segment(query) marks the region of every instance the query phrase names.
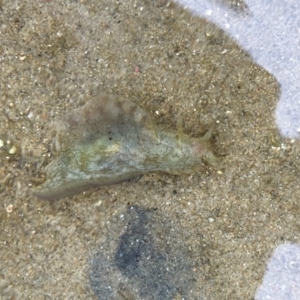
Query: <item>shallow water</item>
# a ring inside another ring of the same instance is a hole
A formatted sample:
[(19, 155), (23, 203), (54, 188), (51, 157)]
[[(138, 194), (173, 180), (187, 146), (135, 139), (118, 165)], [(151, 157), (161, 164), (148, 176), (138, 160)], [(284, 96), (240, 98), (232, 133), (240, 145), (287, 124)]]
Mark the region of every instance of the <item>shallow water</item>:
[[(1, 1), (0, 90), (0, 179), (1, 206), (0, 215), (0, 299), (140, 299), (254, 299), (263, 299), (280, 269), (278, 262), (288, 263), (283, 270), (296, 272), (297, 249), (299, 242), (299, 141), (285, 138), (279, 133), (295, 133), (295, 124), (287, 129), (276, 124), (275, 111), (278, 102), (283, 100), (282, 80), (286, 77), (279, 67), (277, 74), (252, 57), (240, 41), (205, 19), (166, 1), (75, 1), (23, 1)], [(51, 131), (63, 116), (86, 103), (101, 92), (115, 94), (130, 100), (149, 114), (154, 123), (175, 131), (178, 120), (183, 120), (183, 132), (192, 137), (201, 137), (211, 128), (213, 133), (211, 141), (214, 153), (221, 159), (218, 168), (208, 166), (190, 175), (177, 176), (159, 173), (145, 175), (139, 181), (101, 187), (58, 201), (39, 200), (32, 196), (31, 191), (45, 181), (45, 167), (57, 157)], [(210, 14), (228, 12), (239, 29), (249, 19), (256, 20), (248, 11), (257, 11), (256, 6), (249, 1), (247, 10), (224, 8), (216, 1)], [(267, 42), (260, 55), (266, 55), (264, 49), (272, 49)], [(290, 291), (289, 295), (297, 295), (297, 290)], [(270, 22), (270, 37), (274, 33)], [(286, 282), (291, 283), (287, 272)], [(260, 36), (268, 38), (263, 31)]]
[[(276, 109), (276, 122), (282, 135), (291, 138), (300, 138), (300, 91), (299, 87), (300, 71), (299, 51), (300, 47), (300, 6), (298, 1), (292, 0), (278, 2), (250, 0), (237, 2), (231, 8), (219, 2), (196, 0), (178, 0), (178, 2), (195, 13), (215, 23), (236, 40), (242, 48), (249, 52), (255, 61), (275, 76), (280, 85), (280, 97)], [(300, 270), (298, 266), (299, 253), (298, 244), (284, 244), (277, 247), (270, 259), (263, 283), (257, 291), (255, 299), (300, 299)]]
[(189, 9), (193, 12), (211, 21), (219, 26), (237, 41), (241, 47), (250, 53), (254, 60), (256, 62), (275, 76), (280, 84), (280, 98), (276, 108), (276, 122), (283, 136), (291, 138), (300, 138), (300, 91), (299, 87), (300, 73), (299, 49), (300, 49), (299, 33), (300, 25), (300, 3), (296, 0), (279, 1), (281, 2), (262, 0), (249, 0), (245, 1), (246, 7), (242, 12), (226, 6), (217, 1), (193, 0), (178, 0), (178, 2)]

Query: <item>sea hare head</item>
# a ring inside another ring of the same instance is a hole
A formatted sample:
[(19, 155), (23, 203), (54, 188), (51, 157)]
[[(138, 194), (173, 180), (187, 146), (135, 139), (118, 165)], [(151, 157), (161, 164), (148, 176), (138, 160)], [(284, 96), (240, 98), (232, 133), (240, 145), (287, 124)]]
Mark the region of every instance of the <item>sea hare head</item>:
[(196, 143), (194, 144), (192, 148), (194, 152), (195, 155), (202, 158), (204, 162), (205, 162), (209, 165), (216, 167), (219, 165), (219, 161), (217, 157), (214, 155), (210, 141), (212, 134), (212, 130), (209, 130), (203, 137), (196, 139)]
[(82, 107), (74, 110), (64, 116), (57, 125), (55, 143), (59, 153), (58, 157), (47, 166), (45, 170), (47, 177), (46, 181), (32, 193), (40, 198), (53, 199), (70, 196), (95, 186), (115, 184), (141, 175), (150, 172), (160, 171), (175, 174), (189, 173), (194, 172), (203, 160), (212, 165), (216, 164), (216, 159), (212, 151), (207, 137), (196, 139), (182, 134), (178, 140), (178, 133), (174, 131), (167, 131), (153, 125), (148, 116), (142, 109), (130, 101), (112, 96), (102, 95), (93, 99)]

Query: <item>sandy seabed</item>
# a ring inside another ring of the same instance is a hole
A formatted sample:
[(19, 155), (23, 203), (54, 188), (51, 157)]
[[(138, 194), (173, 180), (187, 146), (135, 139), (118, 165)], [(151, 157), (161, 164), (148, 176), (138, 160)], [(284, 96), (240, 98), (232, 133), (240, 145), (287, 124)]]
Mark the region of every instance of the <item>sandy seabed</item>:
[[(126, 1), (92, 0), (73, 1), (1, 0), (0, 5), (0, 104), (0, 200), (0, 299), (252, 299), (263, 278), (267, 261), (276, 246), (285, 242), (299, 243), (299, 142), (280, 138), (274, 121), (274, 110), (279, 96), (279, 87), (274, 77), (253, 62), (250, 56), (215, 26), (166, 1), (132, 0)], [(212, 143), (216, 154), (222, 159), (217, 170), (207, 166), (193, 175), (173, 176), (162, 174), (145, 175), (138, 181), (94, 189), (68, 199), (53, 201), (42, 201), (31, 196), (31, 190), (44, 181), (44, 168), (54, 157), (51, 131), (56, 121), (69, 111), (84, 104), (100, 91), (120, 95), (133, 101), (150, 114), (153, 122), (174, 129), (180, 116), (184, 122), (184, 132), (192, 136), (202, 136), (209, 128), (214, 128)]]

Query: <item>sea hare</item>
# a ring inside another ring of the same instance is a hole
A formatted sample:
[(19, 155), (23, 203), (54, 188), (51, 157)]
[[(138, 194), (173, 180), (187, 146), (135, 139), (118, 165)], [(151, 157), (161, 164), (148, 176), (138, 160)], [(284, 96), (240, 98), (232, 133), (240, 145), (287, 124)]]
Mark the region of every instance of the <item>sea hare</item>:
[(212, 151), (209, 143), (210, 133), (201, 138), (193, 138), (183, 134), (181, 127), (176, 131), (165, 130), (151, 123), (150, 118), (146, 112), (131, 101), (110, 95), (101, 95), (91, 100), (83, 106), (68, 113), (57, 123), (55, 143), (56, 147), (59, 151), (59, 155), (45, 168), (46, 176), (46, 181), (32, 192), (36, 197), (47, 199), (56, 199), (71, 196), (95, 186), (116, 184), (142, 175), (146, 173), (159, 171), (177, 175), (193, 173), (202, 166), (204, 161), (211, 165), (215, 165), (217, 160)]

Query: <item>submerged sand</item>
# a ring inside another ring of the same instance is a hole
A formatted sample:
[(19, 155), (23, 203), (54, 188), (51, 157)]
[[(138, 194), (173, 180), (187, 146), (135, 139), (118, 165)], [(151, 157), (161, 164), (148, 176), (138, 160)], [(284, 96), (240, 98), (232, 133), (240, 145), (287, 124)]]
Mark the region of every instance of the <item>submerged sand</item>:
[[(287, 242), (299, 242), (299, 142), (280, 138), (274, 119), (274, 109), (279, 96), (279, 87), (274, 77), (253, 62), (250, 56), (215, 26), (166, 1), (96, 1), (4, 1), (0, 2), (0, 64), (1, 68), (0, 91), (1, 110), (0, 117), (0, 179), (1, 206), (0, 215), (0, 299), (252, 299), (263, 278), (267, 261), (277, 245)], [(60, 118), (72, 109), (81, 106), (100, 91), (116, 94), (129, 99), (147, 111), (155, 123), (174, 129), (179, 118), (183, 117), (185, 133), (197, 137), (202, 136), (209, 128), (214, 128), (213, 149), (222, 159), (218, 169), (207, 167), (193, 175), (174, 176), (158, 174), (143, 176), (139, 181), (94, 189), (68, 199), (53, 201), (42, 201), (31, 196), (31, 190), (44, 181), (44, 168), (55, 156), (51, 144), (51, 129)]]

